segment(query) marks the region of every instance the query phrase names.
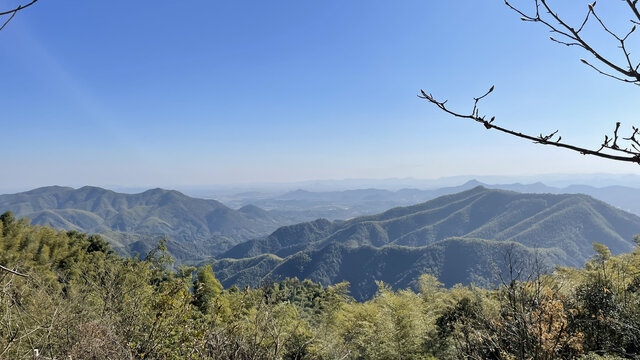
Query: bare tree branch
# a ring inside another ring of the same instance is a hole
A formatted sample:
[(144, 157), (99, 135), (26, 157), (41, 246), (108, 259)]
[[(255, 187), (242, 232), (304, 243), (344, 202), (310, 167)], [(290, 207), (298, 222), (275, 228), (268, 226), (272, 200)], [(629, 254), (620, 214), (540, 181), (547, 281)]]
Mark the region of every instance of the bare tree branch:
[[(634, 24), (625, 36), (620, 36), (611, 31), (602, 18), (598, 16), (595, 9), (596, 2), (588, 4), (588, 11), (585, 18), (577, 29), (568, 24), (559, 14), (552, 9), (547, 0), (534, 0), (536, 11), (535, 15), (530, 15), (514, 6), (505, 0), (506, 5), (520, 15), (523, 21), (541, 23), (551, 30), (550, 31), (568, 39), (567, 41), (551, 37), (552, 41), (565, 45), (576, 45), (584, 49), (605, 65), (623, 76), (625, 82), (632, 83), (636, 85), (640, 85), (640, 73), (638, 69), (640, 62), (635, 66), (632, 65), (632, 61), (629, 54), (626, 49), (626, 42), (628, 38), (637, 28)], [(622, 51), (626, 61), (625, 65), (616, 64), (614, 60), (594, 48), (584, 39), (580, 33), (588, 22), (591, 17), (595, 19), (602, 29), (620, 43), (620, 47)], [(637, 7), (637, 1), (630, 0), (626, 0), (633, 13), (632, 15), (640, 20), (640, 13)], [(582, 61), (586, 64), (597, 70), (599, 72), (608, 76), (615, 77), (598, 69), (594, 66), (584, 61)], [(544, 9), (547, 16), (542, 15), (540, 11), (541, 6)], [(638, 23), (632, 19), (631, 21), (635, 24)]]
[(635, 15), (638, 21), (640, 21), (640, 11), (637, 6), (638, 1), (636, 0), (625, 0), (628, 5), (631, 9)]
[[(565, 20), (549, 5), (548, 0), (531, 0), (535, 8), (535, 13), (528, 13), (512, 5), (508, 1), (504, 0), (505, 5), (521, 16), (521, 20), (528, 22), (541, 23), (560, 38), (550, 36), (551, 41), (567, 46), (576, 46), (582, 48), (596, 58), (598, 66), (585, 59), (580, 59), (582, 63), (590, 67), (600, 74), (625, 83), (629, 83), (640, 86), (640, 62), (631, 58), (631, 53), (628, 49), (627, 42), (631, 36), (635, 33), (637, 25), (640, 25), (640, 10), (638, 6), (639, 0), (624, 0), (631, 10), (630, 19), (632, 26), (624, 35), (619, 35), (610, 28), (605, 20), (596, 11), (596, 1), (587, 5), (587, 13), (577, 28), (572, 26)], [(527, 134), (493, 124), (495, 116), (488, 121), (484, 115), (480, 115), (477, 104), (494, 90), (493, 86), (483, 95), (474, 99), (472, 111), (468, 114), (452, 110), (446, 105), (447, 101), (439, 101), (432, 95), (420, 90), (419, 98), (424, 99), (435, 105), (443, 111), (455, 117), (469, 119), (483, 124), (486, 129), (493, 129), (540, 144), (554, 146), (578, 152), (584, 155), (590, 155), (611, 160), (635, 163), (640, 164), (640, 129), (632, 125), (633, 133), (628, 137), (619, 137), (621, 122), (616, 122), (613, 136), (605, 135), (602, 143), (598, 149), (592, 149), (563, 142), (557, 130), (546, 135), (541, 134), (537, 136)], [(609, 54), (605, 54), (595, 48), (582, 36), (581, 32), (590, 21), (616, 42), (618, 47), (622, 53), (623, 59), (617, 64)]]
[(0, 31), (12, 20), (17, 12), (13, 12), (10, 17), (6, 20), (0, 28)]
[[(474, 106), (471, 114), (465, 114), (451, 110), (446, 105), (447, 101), (437, 101), (432, 94), (427, 94), (423, 89), (418, 97), (426, 100), (432, 103), (445, 112), (455, 117), (469, 119), (473, 120), (484, 125), (485, 129), (494, 129), (518, 137), (530, 140), (537, 144), (549, 145), (576, 151), (584, 155), (591, 155), (612, 160), (637, 163), (640, 164), (640, 152), (621, 148), (617, 143), (619, 139), (617, 132), (621, 123), (617, 123), (613, 139), (606, 136), (604, 141), (599, 150), (589, 149), (561, 142), (560, 135), (554, 142), (553, 138), (558, 134), (557, 130), (547, 135), (533, 136), (505, 128), (494, 124), (495, 116), (486, 121), (486, 116), (479, 116), (478, 102), (494, 90), (493, 85), (490, 90), (480, 97), (474, 99)], [(616, 155), (602, 152), (603, 149), (625, 153), (630, 156)], [(625, 140), (629, 139), (635, 142), (635, 137), (636, 133), (634, 133), (631, 138), (622, 138)]]
[(5, 15), (12, 14), (10, 13), (15, 13), (32, 5), (36, 3), (39, 0), (32, 0), (32, 1), (25, 5), (20, 5), (14, 9), (2, 12), (0, 12), (0, 16)]
[(25, 5), (20, 5), (17, 7), (11, 10), (0, 12), (0, 16), (9, 15), (11, 15), (9, 17), (3, 24), (0, 28), (0, 31), (3, 30), (6, 25), (13, 19), (17, 12), (22, 10), (36, 3), (39, 0), (32, 0), (32, 1), (28, 3)]

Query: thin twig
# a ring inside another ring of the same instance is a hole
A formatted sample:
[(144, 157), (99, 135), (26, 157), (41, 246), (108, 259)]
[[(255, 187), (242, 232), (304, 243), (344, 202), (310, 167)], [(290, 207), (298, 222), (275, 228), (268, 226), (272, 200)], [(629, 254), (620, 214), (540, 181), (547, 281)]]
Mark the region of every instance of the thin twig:
[(23, 277), (29, 277), (28, 275), (20, 273), (14, 270), (12, 270), (1, 265), (0, 266), (0, 270), (11, 273), (12, 274), (17, 275)]
[(2, 12), (0, 12), (0, 16), (5, 15), (12, 14), (10, 13), (15, 13), (28, 7), (36, 3), (39, 0), (32, 0), (31, 2), (25, 5), (20, 5), (14, 9)]
[(13, 19), (17, 12), (13, 12), (11, 15), (4, 23), (0, 28), (0, 31)]
[[(548, 135), (533, 136), (509, 129), (493, 124), (495, 117), (487, 121), (485, 116), (479, 116), (477, 108), (477, 99), (483, 98), (474, 98), (475, 102), (472, 114), (467, 115), (449, 109), (446, 105), (446, 101), (438, 101), (431, 94), (427, 94), (424, 90), (421, 90), (421, 95), (418, 95), (419, 98), (424, 99), (432, 103), (445, 112), (456, 117), (461, 118), (470, 119), (483, 124), (486, 129), (494, 129), (518, 137), (533, 141), (535, 143), (554, 146), (571, 150), (578, 152), (584, 155), (591, 155), (612, 160), (635, 163), (640, 164), (640, 153), (619, 148), (615, 142), (611, 145), (609, 144), (611, 140), (617, 139), (617, 127), (614, 139), (610, 139), (605, 136), (605, 140), (600, 149), (596, 150), (590, 149), (561, 142), (561, 137), (554, 141), (551, 139), (558, 133), (556, 131)], [(628, 154), (631, 156), (625, 156), (617, 155), (601, 152), (603, 148)]]
[[(546, 0), (534, 0), (536, 10), (535, 15), (529, 15), (509, 3), (505, 0), (505, 4), (511, 9), (520, 15), (523, 21), (541, 23), (551, 30), (551, 32), (560, 35), (560, 39), (553, 36), (549, 38), (556, 43), (568, 46), (579, 46), (591, 54), (599, 61), (615, 72), (622, 75), (626, 78), (614, 75), (604, 71), (584, 60), (583, 62), (601, 74), (624, 82), (640, 85), (640, 73), (638, 70), (640, 64), (633, 66), (634, 61), (631, 60), (630, 55), (626, 48), (626, 41), (629, 37), (636, 29), (635, 25), (627, 32), (625, 36), (620, 36), (616, 34), (608, 27), (603, 19), (599, 17), (595, 10), (596, 2), (589, 4), (587, 14), (577, 29), (568, 24), (558, 13), (553, 10)], [(602, 53), (589, 44), (580, 34), (592, 16), (604, 31), (610, 35), (617, 41), (625, 59), (625, 65), (615, 63), (609, 56)], [(637, 7), (637, 0), (625, 0), (632, 10), (633, 16), (640, 20), (640, 12)], [(539, 12), (541, 5), (548, 15), (544, 16)], [(633, 24), (640, 24), (637, 20), (630, 19)], [(562, 38), (569, 39), (564, 41)]]
[(4, 29), (7, 24), (14, 18), (18, 11), (22, 10), (36, 3), (39, 0), (32, 0), (31, 2), (25, 5), (20, 5), (14, 9), (2, 12), (0, 12), (0, 16), (8, 15), (11, 14), (10, 16), (3, 24), (0, 28), (0, 31)]

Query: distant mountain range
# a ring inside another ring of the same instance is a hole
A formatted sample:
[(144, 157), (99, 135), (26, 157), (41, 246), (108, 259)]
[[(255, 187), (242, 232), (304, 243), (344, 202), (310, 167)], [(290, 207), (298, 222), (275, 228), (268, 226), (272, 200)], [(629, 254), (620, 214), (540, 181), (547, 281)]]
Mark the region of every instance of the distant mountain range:
[(62, 229), (102, 234), (120, 253), (131, 254), (139, 253), (143, 255), (158, 242), (158, 238), (167, 235), (170, 240), (167, 247), (178, 260), (192, 260), (215, 255), (238, 243), (254, 238), (267, 235), (282, 225), (290, 224), (294, 222), (249, 204), (235, 211), (217, 201), (192, 198), (176, 191), (159, 189), (154, 189), (136, 194), (124, 194), (89, 186), (76, 189), (65, 187), (51, 186), (16, 194), (0, 195), (0, 213), (9, 210), (13, 211), (17, 217), (29, 217), (33, 224), (51, 226)]
[(397, 207), (376, 215), (365, 216), (346, 221), (319, 220), (280, 228), (266, 238), (251, 240), (237, 245), (210, 261), (218, 277), (225, 286), (257, 285), (262, 281), (287, 277), (309, 278), (327, 284), (350, 280), (352, 294), (360, 300), (371, 296), (376, 290), (375, 280), (382, 280), (397, 288), (412, 286), (422, 272), (436, 275), (448, 286), (458, 283), (487, 285), (495, 281), (506, 253), (510, 251), (522, 261), (536, 257), (544, 264), (581, 265), (593, 254), (592, 242), (605, 243), (615, 254), (633, 249), (632, 236), (640, 232), (640, 218), (585, 195), (575, 194), (525, 194), (476, 186), (469, 190), (408, 207)]
[(471, 189), (477, 186), (515, 191), (525, 193), (576, 194), (580, 193), (588, 195), (640, 216), (640, 188), (619, 186), (596, 187), (584, 185), (571, 185), (563, 188), (548, 186), (540, 182), (529, 184), (500, 184), (492, 185), (483, 183), (476, 180), (471, 180), (461, 185), (428, 190), (418, 189), (403, 189), (395, 191), (379, 189), (362, 189), (338, 191), (313, 192), (299, 189), (282, 194), (269, 196), (256, 192), (243, 193), (225, 197), (225, 204), (234, 207), (241, 207), (248, 204), (252, 204), (281, 215), (301, 222), (322, 218), (333, 220), (346, 219), (378, 213), (393, 207), (412, 205), (430, 200), (443, 195), (452, 194)]
[[(378, 189), (396, 191), (402, 189), (427, 189), (431, 190), (446, 187), (454, 187), (469, 181), (474, 180), (487, 184), (511, 184), (515, 183), (528, 184), (540, 182), (550, 186), (561, 188), (576, 184), (580, 184), (598, 187), (619, 186), (640, 188), (640, 174), (585, 173), (581, 174), (556, 174), (545, 174), (518, 176), (484, 175), (462, 175), (428, 179), (412, 178), (398, 178), (372, 179), (360, 178), (324, 180), (320, 179), (307, 181), (262, 183), (258, 182), (240, 184), (189, 186), (178, 186), (179, 190), (194, 197), (213, 198), (225, 203), (240, 194), (250, 195), (254, 197), (271, 197), (275, 194), (280, 194), (298, 189), (303, 189), (314, 192), (328, 192), (341, 191), (347, 189)], [(122, 188), (122, 192), (139, 192), (145, 189), (137, 188)]]

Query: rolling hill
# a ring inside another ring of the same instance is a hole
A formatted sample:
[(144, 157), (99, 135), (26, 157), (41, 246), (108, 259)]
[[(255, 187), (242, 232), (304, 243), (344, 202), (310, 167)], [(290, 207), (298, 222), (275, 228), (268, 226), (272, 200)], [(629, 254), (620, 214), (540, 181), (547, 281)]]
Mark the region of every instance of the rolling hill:
[(50, 225), (56, 228), (102, 234), (121, 253), (133, 254), (138, 253), (143, 254), (156, 244), (159, 237), (168, 236), (170, 240), (167, 245), (171, 253), (179, 260), (192, 260), (217, 254), (236, 244), (248, 239), (266, 235), (290, 221), (254, 206), (247, 206), (234, 210), (217, 201), (192, 198), (173, 190), (154, 189), (136, 194), (124, 194), (96, 187), (73, 188), (52, 186), (16, 194), (0, 195), (0, 213), (9, 210), (14, 212), (16, 216), (30, 218), (33, 224), (42, 225)]

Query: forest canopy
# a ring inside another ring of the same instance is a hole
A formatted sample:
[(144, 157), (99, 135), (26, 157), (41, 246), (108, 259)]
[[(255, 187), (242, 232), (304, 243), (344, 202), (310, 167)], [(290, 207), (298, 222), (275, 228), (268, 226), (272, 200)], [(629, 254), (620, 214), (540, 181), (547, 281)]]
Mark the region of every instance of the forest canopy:
[(592, 359), (614, 356), (632, 358), (640, 353), (640, 250), (614, 257), (604, 245), (595, 244), (596, 256), (581, 269), (559, 268), (552, 274), (526, 279), (504, 279), (503, 285), (493, 289), (457, 286), (447, 289), (432, 275), (423, 275), (419, 280), (419, 290), (392, 290), (380, 281), (377, 295), (365, 302), (356, 302), (349, 296), (347, 283), (324, 287), (307, 280), (289, 279), (279, 282), (268, 282), (257, 288), (222, 288), (210, 266), (173, 268), (162, 242), (143, 259), (118, 257), (101, 238), (73, 231), (59, 231), (49, 227), (31, 226), (26, 219), (16, 219), (9, 211), (0, 216), (0, 261), (8, 268), (26, 276), (0, 271), (0, 357), (13, 359), (32, 358), (36, 353), (49, 358), (96, 359), (125, 359), (142, 358), (165, 359), (445, 359), (564, 359), (582, 357)]

